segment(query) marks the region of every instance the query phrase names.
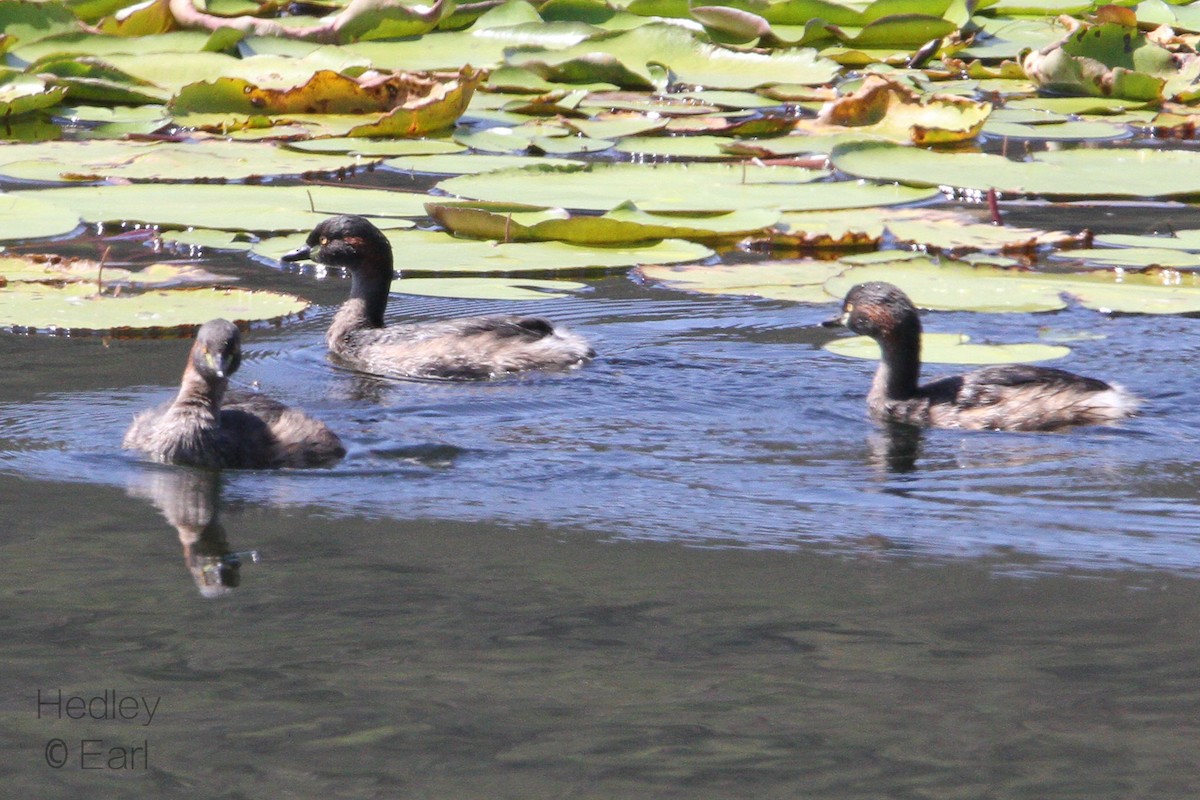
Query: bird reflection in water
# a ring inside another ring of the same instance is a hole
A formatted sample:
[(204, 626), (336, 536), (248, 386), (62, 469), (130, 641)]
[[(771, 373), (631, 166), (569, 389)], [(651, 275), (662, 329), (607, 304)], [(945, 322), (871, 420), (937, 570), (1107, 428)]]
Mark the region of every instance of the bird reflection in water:
[(915, 471), (923, 450), (924, 438), (924, 430), (917, 426), (897, 423), (887, 424), (868, 435), (867, 442), (870, 461), (873, 466), (891, 473), (903, 474)]
[(260, 561), (258, 550), (231, 552), (224, 529), (219, 520), (221, 473), (212, 470), (178, 467), (164, 467), (141, 471), (136, 483), (127, 488), (129, 495), (151, 501), (177, 531), (183, 548), (184, 562), (202, 596), (212, 598), (226, 595), (240, 584), (242, 563)]

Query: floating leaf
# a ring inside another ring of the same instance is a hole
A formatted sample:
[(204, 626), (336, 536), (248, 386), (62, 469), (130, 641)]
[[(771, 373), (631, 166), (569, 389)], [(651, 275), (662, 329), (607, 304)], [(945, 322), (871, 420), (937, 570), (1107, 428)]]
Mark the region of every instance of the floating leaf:
[(620, 152), (658, 158), (719, 159), (732, 159), (738, 156), (726, 152), (723, 148), (730, 142), (729, 138), (714, 136), (648, 136), (626, 138), (616, 144), (615, 149)]
[(0, 150), (0, 174), (23, 180), (57, 181), (115, 179), (152, 181), (157, 180), (239, 180), (264, 176), (330, 174), (349, 171), (371, 164), (355, 156), (312, 154), (227, 141), (170, 142), (118, 141), (58, 142), (13, 145)]
[(956, 142), (972, 139), (979, 133), (993, 106), (962, 97), (940, 94), (923, 95), (894, 80), (878, 75), (869, 75), (858, 90), (825, 105), (818, 116), (818, 126), (804, 128), (813, 133), (830, 133), (830, 129), (850, 127), (866, 133), (896, 137), (918, 144), (930, 144)]
[(571, 293), (587, 288), (587, 284), (560, 280), (542, 280), (523, 278), (474, 277), (470, 278), (405, 278), (392, 284), (392, 290), (403, 294), (440, 297), (521, 301), (550, 299), (566, 297)]
[(1179, 64), (1173, 54), (1133, 28), (1117, 23), (1110, 22), (1099, 24), (1083, 23), (1060, 41), (1028, 54), (1022, 63), (1028, 77), (1043, 90), (1051, 93), (1126, 98), (1153, 102), (1162, 98), (1167, 75), (1178, 72)]
[(1190, 252), (1200, 252), (1200, 229), (1175, 230), (1169, 235), (1160, 235), (1148, 236), (1120, 234), (1099, 235), (1095, 237), (1095, 243), (1111, 246), (1124, 247), (1140, 247), (1162, 249), (1182, 250)]
[[(698, 244), (676, 240), (666, 240), (655, 244), (602, 247), (583, 247), (557, 242), (511, 243), (486, 242), (460, 239), (442, 232), (416, 230), (386, 232), (396, 255), (396, 264), (406, 277), (414, 275), (501, 273), (520, 274), (574, 270), (615, 269), (646, 263), (695, 261), (711, 257), (712, 251)], [(254, 252), (261, 256), (278, 260), (282, 255), (304, 243), (304, 235), (270, 238), (255, 245)]]
[(884, 235), (884, 215), (867, 211), (856, 210), (851, 212), (793, 212), (783, 214), (778, 227), (757, 242), (767, 248), (778, 247), (805, 249), (858, 248), (875, 248)]
[(875, 186), (853, 182), (813, 183), (825, 173), (785, 167), (760, 166), (745, 164), (595, 164), (583, 169), (554, 169), (533, 167), (448, 179), (438, 186), (449, 194), (481, 200), (523, 203), (536, 206), (605, 211), (629, 202), (648, 212), (689, 211), (711, 212), (752, 208), (803, 210), (847, 208), (904, 203), (931, 198), (937, 193), (915, 191), (893, 186)]
[(325, 218), (337, 214), (359, 214), (370, 217), (381, 227), (398, 227), (412, 224), (395, 217), (424, 215), (425, 195), (421, 194), (330, 186), (193, 185), (185, 187), (169, 184), (142, 184), (138, 185), (107, 185), (18, 191), (9, 193), (12, 197), (37, 199), (70, 210), (87, 222), (134, 222), (175, 227), (198, 227), (246, 231), (308, 231)]
[(17, 197), (13, 195), (0, 193), (0, 240), (15, 241), (65, 235), (75, 230), (81, 224), (79, 215), (65, 208), (28, 197)]
[(308, 152), (350, 154), (372, 158), (377, 157), (406, 157), (458, 153), (464, 151), (466, 147), (451, 141), (440, 139), (383, 139), (349, 138), (344, 137), (287, 143), (287, 147)]
[(0, 326), (28, 332), (35, 331), (70, 335), (108, 333), (115, 335), (136, 335), (148, 331), (188, 329), (216, 317), (223, 317), (239, 323), (282, 319), (302, 313), (310, 303), (295, 296), (274, 292), (216, 287), (156, 290), (138, 294), (113, 295), (95, 293), (95, 287), (86, 283), (47, 284), (41, 283), (11, 283), (0, 291)]
[(1060, 255), (1067, 258), (1076, 259), (1104, 266), (1115, 266), (1135, 269), (1162, 268), (1193, 270), (1200, 269), (1200, 255), (1178, 249), (1141, 247), (1129, 247), (1127, 248), (1102, 248), (1074, 250)]
[(738, 239), (770, 227), (780, 218), (777, 211), (762, 209), (696, 216), (649, 214), (634, 208), (619, 208), (600, 216), (571, 216), (561, 209), (551, 211), (507, 204), (434, 202), (425, 204), (429, 214), (442, 225), (457, 235), (504, 241), (539, 241), (554, 240), (578, 244), (614, 244), (673, 238), (701, 241)]
[(37, 77), (9, 72), (0, 74), (0, 116), (6, 119), (33, 111), (58, 105), (66, 94), (66, 87), (48, 87), (44, 81)]
[(1104, 150), (1085, 149), (1037, 153), (1028, 161), (1018, 162), (1000, 156), (977, 153), (940, 153), (881, 142), (861, 142), (840, 145), (834, 149), (832, 160), (835, 167), (851, 175), (885, 181), (898, 181), (916, 186), (947, 186), (985, 191), (993, 188), (1006, 194), (1070, 197), (1159, 197), (1200, 195), (1200, 154), (1190, 151), (1142, 149)]
[[(1071, 349), (1065, 346), (1036, 343), (1008, 344), (980, 344), (970, 343), (970, 337), (964, 334), (944, 333), (923, 333), (921, 343), (921, 357), (923, 363), (969, 364), (976, 365), (1038, 362), (1061, 358), (1069, 354)], [(866, 335), (836, 339), (826, 344), (823, 349), (836, 354), (856, 358), (876, 360), (880, 358), (879, 345)]]
[(974, 251), (1007, 252), (1027, 252), (1043, 246), (1080, 246), (1086, 244), (1089, 238), (1087, 234), (1073, 234), (1061, 231), (1046, 231), (1009, 225), (999, 226), (978, 221), (968, 214), (930, 209), (897, 209), (885, 214), (885, 223), (890, 233), (901, 243), (919, 245), (930, 251), (959, 255)]
[(656, 24), (643, 26), (602, 38), (596, 37), (574, 47), (537, 53), (516, 51), (508, 54), (507, 63), (533, 71), (544, 78), (575, 82), (581, 79), (599, 80), (640, 88), (649, 88), (664, 83), (655, 74), (650, 64), (666, 66), (675, 81), (712, 88), (747, 89), (778, 83), (821, 85), (833, 79), (837, 70), (833, 62), (821, 58), (811, 49), (782, 50), (766, 54), (739, 52), (698, 42), (691, 34), (675, 26)]
[(1200, 311), (1200, 281), (1195, 275), (1165, 274), (1128, 274), (1106, 270), (1069, 274), (1034, 273), (988, 267), (974, 267), (951, 261), (935, 263), (926, 259), (913, 259), (902, 262), (870, 264), (847, 269), (829, 280), (825, 287), (830, 294), (841, 297), (856, 283), (880, 280), (896, 284), (908, 294), (916, 305), (930, 309), (996, 312), (1057, 310), (1067, 306), (1067, 296), (1084, 307), (1104, 312), (1160, 314), (1194, 313)]
[(640, 267), (638, 273), (643, 279), (654, 281), (668, 288), (698, 293), (757, 297), (815, 304), (835, 302), (836, 298), (824, 289), (825, 282), (845, 269), (845, 265), (836, 262), (805, 260), (732, 264), (676, 266), (652, 265)]
[(840, 299), (856, 284), (872, 281), (885, 281), (900, 286), (918, 307), (937, 310), (963, 310), (989, 312), (1029, 312), (1059, 310), (1066, 307), (1062, 287), (1053, 282), (1028, 279), (1029, 273), (990, 267), (974, 267), (951, 261), (936, 262), (927, 258), (915, 258), (899, 262), (876, 263), (845, 269), (826, 283), (825, 287), (830, 295)]
[(421, 156), (389, 159), (381, 166), (399, 172), (454, 175), (472, 174), (526, 167), (543, 166), (554, 168), (581, 168), (585, 166), (584, 162), (557, 158), (553, 159), (534, 156), (509, 156), (470, 154), (449, 154), (445, 155)]
[(1097, 141), (1121, 139), (1130, 136), (1129, 130), (1122, 125), (1092, 120), (1074, 120), (1052, 123), (1027, 124), (989, 120), (983, 127), (982, 131), (985, 135), (1025, 140)]

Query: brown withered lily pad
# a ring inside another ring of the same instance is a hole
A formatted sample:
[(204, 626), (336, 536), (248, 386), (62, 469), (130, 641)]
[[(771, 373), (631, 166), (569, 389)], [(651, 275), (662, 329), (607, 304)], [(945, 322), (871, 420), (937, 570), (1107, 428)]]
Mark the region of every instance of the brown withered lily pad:
[(815, 124), (800, 126), (808, 133), (828, 133), (847, 128), (860, 132), (886, 136), (893, 139), (906, 140), (918, 145), (967, 141), (978, 135), (992, 108), (991, 104), (951, 95), (922, 94), (900, 83), (880, 75), (870, 75), (858, 90), (828, 103), (821, 110)]
[(286, 89), (265, 88), (242, 78), (226, 77), (191, 84), (182, 88), (169, 105), (175, 114), (213, 114), (228, 113), (251, 116), (281, 116), (301, 120), (312, 115), (340, 115), (364, 117), (346, 133), (351, 136), (394, 135), (415, 136), (449, 127), (466, 109), (476, 88), (487, 75), (483, 71), (465, 67), (456, 72), (370, 72), (356, 78), (330, 70), (319, 70), (304, 84)]

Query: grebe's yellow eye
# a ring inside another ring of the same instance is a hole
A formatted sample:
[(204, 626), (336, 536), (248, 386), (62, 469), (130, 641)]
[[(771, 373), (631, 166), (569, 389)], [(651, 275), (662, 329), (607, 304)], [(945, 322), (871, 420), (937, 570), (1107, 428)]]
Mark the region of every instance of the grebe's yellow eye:
[(854, 305), (851, 303), (847, 303), (844, 308), (844, 313), (848, 314), (852, 313), (854, 309)]
[(329, 241), (328, 237), (321, 237), (320, 241), (320, 245), (325, 246)]

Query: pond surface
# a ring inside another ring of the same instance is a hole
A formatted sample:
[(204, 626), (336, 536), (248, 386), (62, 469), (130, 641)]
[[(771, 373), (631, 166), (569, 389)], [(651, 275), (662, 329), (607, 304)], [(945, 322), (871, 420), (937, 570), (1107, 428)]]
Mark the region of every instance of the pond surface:
[[(834, 308), (686, 294), (641, 285), (623, 273), (593, 277), (583, 296), (519, 304), (393, 296), (389, 320), (433, 319), (505, 309), (544, 314), (590, 337), (601, 357), (577, 373), (477, 384), (374, 380), (336, 369), (325, 360), (323, 331), (349, 283), (212, 254), (204, 266), (320, 303), (299, 323), (250, 332), (236, 381), (305, 408), (342, 435), (350, 455), (332, 470), (205, 475), (143, 463), (118, 448), (133, 413), (172, 396), (189, 342), (0, 336), (0, 551), (6, 564), (0, 627), (5, 653), (1, 773), (17, 796), (36, 797), (830, 797), (1186, 797), (1200, 790), (1197, 764), (1200, 549), (1196, 454), (1200, 411), (1192, 397), (1200, 320), (1177, 317), (1106, 316), (1078, 309), (1047, 315), (925, 314), (926, 330), (966, 332), (976, 341), (1033, 341), (1041, 328), (1087, 336), (1056, 366), (1120, 382), (1147, 400), (1144, 414), (1119, 427), (1048, 435), (938, 431), (892, 437), (866, 421), (863, 400), (874, 364), (821, 351), (839, 333), (819, 326)], [(61, 719), (42, 696), (159, 698), (154, 719)], [(1148, 231), (1163, 208), (1121, 210), (1123, 232)], [(56, 738), (69, 756), (60, 770), (46, 765)], [(133, 768), (108, 768), (115, 749), (129, 754)]]

